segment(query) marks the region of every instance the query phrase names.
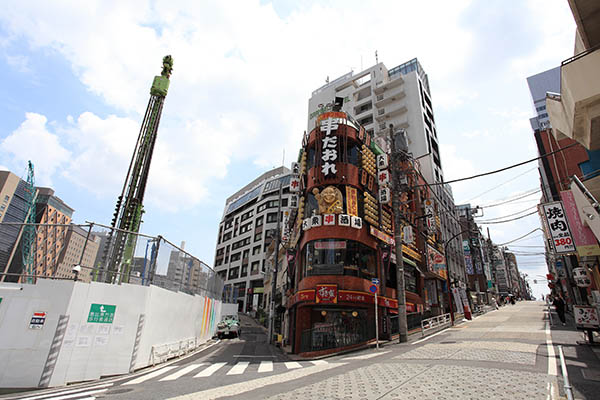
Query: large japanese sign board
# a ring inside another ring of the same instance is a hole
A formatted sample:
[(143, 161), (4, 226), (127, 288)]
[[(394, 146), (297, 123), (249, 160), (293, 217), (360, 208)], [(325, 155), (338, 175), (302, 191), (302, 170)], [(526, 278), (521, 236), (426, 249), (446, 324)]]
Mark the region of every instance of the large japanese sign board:
[(570, 253), (575, 252), (575, 244), (569, 226), (562, 202), (556, 201), (557, 202), (546, 203), (541, 205), (543, 217), (548, 233), (552, 240), (552, 245), (556, 253)]
[(109, 323), (109, 324), (113, 322), (116, 309), (116, 305), (110, 305), (98, 304), (92, 303), (90, 309), (87, 322), (90, 323)]

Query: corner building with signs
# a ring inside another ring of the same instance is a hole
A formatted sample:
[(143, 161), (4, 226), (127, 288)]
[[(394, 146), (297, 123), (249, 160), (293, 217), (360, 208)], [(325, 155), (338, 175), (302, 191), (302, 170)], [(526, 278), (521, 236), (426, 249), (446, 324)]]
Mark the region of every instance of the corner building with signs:
[[(307, 356), (325, 354), (361, 345), (375, 337), (375, 297), (370, 290), (373, 280), (379, 280), (378, 301), (378, 322), (380, 338), (390, 338), (392, 331), (397, 330), (396, 272), (393, 241), (393, 219), (391, 201), (384, 199), (380, 202), (378, 179), (385, 179), (385, 169), (378, 172), (378, 163), (387, 164), (387, 156), (373, 140), (372, 136), (350, 116), (343, 112), (326, 112), (317, 117), (314, 128), (304, 138), (297, 168), (300, 182), (299, 205), (296, 219), (290, 221), (292, 234), (288, 248), (293, 248), (295, 258), (288, 268), (290, 279), (288, 290), (287, 312), (290, 320), (289, 337), (293, 353), (299, 353)], [(423, 310), (425, 281), (421, 273), (427, 260), (416, 245), (404, 245), (406, 300), (410, 328), (412, 316), (420, 316), (411, 325), (419, 325)]]

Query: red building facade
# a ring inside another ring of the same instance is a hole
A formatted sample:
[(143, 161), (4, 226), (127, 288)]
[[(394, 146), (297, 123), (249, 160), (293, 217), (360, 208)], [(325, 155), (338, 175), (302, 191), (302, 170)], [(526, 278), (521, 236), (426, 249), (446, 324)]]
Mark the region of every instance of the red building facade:
[[(375, 337), (375, 297), (370, 290), (373, 280), (378, 280), (378, 324), (380, 337), (389, 337), (397, 323), (396, 274), (393, 233), (393, 216), (389, 189), (381, 191), (389, 179), (387, 167), (387, 156), (374, 142), (371, 136), (347, 114), (340, 112), (323, 113), (317, 120), (315, 128), (304, 138), (299, 167), (299, 207), (293, 224), (295, 228), (291, 241), (295, 248), (287, 306), (290, 321), (289, 334), (293, 352), (308, 355), (324, 354), (361, 345)], [(406, 234), (412, 236), (412, 244), (405, 244), (404, 258), (407, 314), (421, 318), (424, 310), (427, 280), (443, 281), (443, 273), (427, 267), (426, 237), (410, 229)], [(416, 225), (427, 190), (420, 190), (421, 195), (402, 194), (403, 206), (408, 225)], [(407, 174), (410, 180), (417, 179), (418, 174)]]

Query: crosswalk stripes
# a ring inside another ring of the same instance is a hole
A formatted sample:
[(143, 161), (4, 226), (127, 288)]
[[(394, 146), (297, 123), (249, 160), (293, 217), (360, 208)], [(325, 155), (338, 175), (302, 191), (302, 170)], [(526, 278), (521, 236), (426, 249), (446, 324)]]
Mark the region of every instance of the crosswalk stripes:
[(226, 374), (229, 375), (236, 375), (243, 374), (249, 364), (249, 362), (238, 362), (238, 363), (231, 368), (231, 370)]
[(183, 376), (205, 364), (206, 363), (200, 363), (196, 364), (192, 364), (186, 367), (181, 369), (176, 372), (165, 377), (159, 380), (162, 381), (168, 381), (175, 380)]
[(140, 377), (127, 382), (122, 385), (129, 385), (138, 384), (146, 381), (161, 375), (177, 367), (175, 366), (167, 366), (162, 368), (148, 374), (140, 376)]
[(91, 387), (87, 387), (76, 389), (57, 391), (50, 392), (37, 395), (30, 396), (18, 398), (21, 400), (57, 400), (65, 399), (63, 400), (72, 399), (93, 399), (94, 397), (90, 395), (102, 393), (110, 389), (110, 386), (113, 386), (113, 383), (105, 383), (107, 384), (95, 385)]
[(272, 372), (273, 370), (273, 362), (271, 361), (262, 361), (259, 366), (258, 368), (258, 372), (261, 373), (268, 372)]
[(302, 365), (300, 363), (293, 361), (291, 362), (286, 362), (284, 363), (287, 368), (290, 369), (302, 368)]
[(225, 362), (221, 362), (213, 364), (207, 368), (196, 375), (194, 377), (198, 378), (199, 377), (208, 377), (210, 376), (225, 365), (228, 364)]

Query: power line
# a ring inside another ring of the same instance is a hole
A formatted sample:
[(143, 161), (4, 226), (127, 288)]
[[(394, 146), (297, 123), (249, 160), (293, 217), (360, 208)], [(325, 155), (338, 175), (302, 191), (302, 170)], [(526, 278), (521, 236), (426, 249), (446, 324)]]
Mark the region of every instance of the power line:
[(537, 214), (538, 211), (537, 210), (519, 217), (518, 217), (507, 220), (491, 222), (476, 222), (483, 225), (494, 224), (505, 223), (510, 222), (524, 218), (530, 216), (534, 214)]
[[(504, 243), (498, 244), (496, 245), (499, 246), (504, 246), (511, 243), (518, 241), (524, 238), (538, 230), (542, 230), (539, 228), (535, 228), (535, 229), (529, 232), (524, 235), (510, 241)], [(542, 236), (544, 235), (539, 235)]]
[[(505, 171), (540, 159), (554, 154), (565, 150), (569, 148), (580, 144), (577, 142), (567, 146), (534, 158), (515, 164), (496, 170), (483, 173), (467, 177), (455, 179), (450, 181), (427, 184), (430, 186), (448, 184), (467, 180), (490, 175)], [(415, 185), (418, 186), (427, 186), (425, 185)]]
[(534, 170), (537, 170), (537, 167), (534, 167), (504, 182), (485, 191), (477, 195), (470, 199), (463, 202), (461, 203), (467, 203), (477, 198), (494, 190), (506, 184), (511, 182), (524, 175)]
[(511, 214), (499, 217), (496, 217), (485, 220), (477, 221), (475, 221), (476, 223), (493, 221), (518, 215), (522, 213), (537, 207), (537, 205), (534, 205), (518, 212)]

